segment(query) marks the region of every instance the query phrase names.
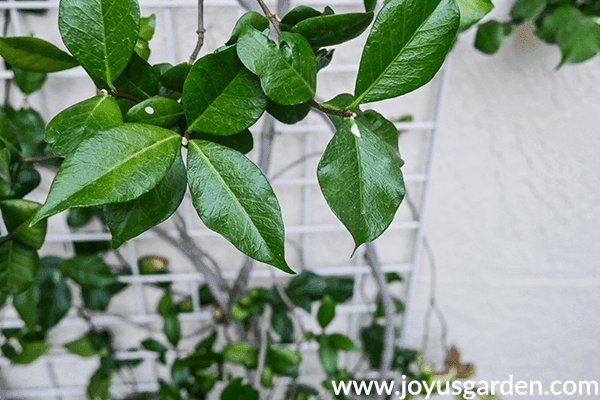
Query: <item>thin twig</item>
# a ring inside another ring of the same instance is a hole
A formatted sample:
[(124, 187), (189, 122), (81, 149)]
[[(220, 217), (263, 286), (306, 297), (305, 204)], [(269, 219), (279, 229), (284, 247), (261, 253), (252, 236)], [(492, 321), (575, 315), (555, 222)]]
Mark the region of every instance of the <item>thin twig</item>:
[(320, 104), (316, 101), (316, 100), (312, 99), (308, 102), (312, 107), (326, 114), (350, 118), (351, 117), (356, 116), (356, 114), (349, 110), (337, 110), (326, 107)]
[(224, 283), (219, 276), (204, 263), (201, 257), (197, 252), (196, 246), (190, 240), (183, 240), (179, 241), (172, 237), (165, 231), (161, 228), (155, 226), (153, 229), (162, 239), (171, 244), (185, 254), (199, 272), (202, 273), (213, 296), (221, 309), (225, 312), (227, 309), (227, 302), (221, 289), (224, 285)]
[[(383, 272), (374, 247), (373, 243), (366, 243), (365, 259), (370, 267), (379, 287), (379, 291), (382, 302), (385, 321), (385, 328), (383, 342), (383, 347), (380, 368), (380, 380), (384, 381), (388, 378), (392, 364), (394, 345), (394, 328), (393, 323), (394, 307), (390, 293), (387, 284), (385, 276)], [(382, 400), (386, 397), (384, 393), (380, 397)]]
[(63, 157), (53, 156), (43, 156), (41, 157), (19, 157), (19, 161), (24, 162), (42, 162), (53, 161), (61, 159)]
[(121, 92), (116, 90), (111, 90), (107, 92), (110, 95), (116, 98), (117, 97), (121, 97), (129, 99), (141, 104), (142, 100), (135, 97), (126, 93)]
[(279, 34), (281, 33), (281, 28), (279, 20), (277, 18), (270, 10), (263, 0), (257, 0), (266, 17), (267, 17), (273, 26), (278, 35)]
[(260, 330), (259, 335), (260, 345), (258, 359), (258, 363), (256, 373), (254, 379), (254, 387), (257, 388), (259, 387), (262, 373), (265, 366), (267, 353), (268, 341), (268, 332), (270, 325), (270, 320), (272, 311), (271, 307), (268, 303), (265, 307), (265, 311), (261, 318), (262, 320), (259, 326)]
[(196, 32), (198, 36), (198, 38), (196, 46), (190, 57), (189, 64), (194, 64), (195, 61), (203, 45), (204, 41), (204, 35), (206, 31), (204, 27), (204, 13), (203, 0), (198, 0), (198, 28)]

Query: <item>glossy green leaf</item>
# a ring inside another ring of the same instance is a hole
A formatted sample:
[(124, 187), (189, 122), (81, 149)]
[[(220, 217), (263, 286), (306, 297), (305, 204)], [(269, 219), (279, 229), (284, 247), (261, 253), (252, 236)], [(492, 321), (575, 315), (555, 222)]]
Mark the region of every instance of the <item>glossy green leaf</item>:
[(21, 152), (19, 143), (17, 139), (17, 129), (15, 125), (11, 120), (9, 114), (15, 113), (10, 106), (0, 108), (0, 143), (5, 147), (10, 150), (19, 153)]
[(562, 54), (562, 58), (558, 68), (565, 63), (569, 63), (573, 64), (583, 62), (594, 56), (600, 52), (600, 27), (593, 17), (587, 16), (575, 8), (567, 6), (563, 6), (557, 8), (543, 18), (540, 25), (535, 33), (543, 39), (551, 43), (555, 42), (559, 47)]
[(385, 4), (377, 16), (366, 43), (362, 56), (355, 88), (356, 99), (351, 108), (359, 104), (393, 98), (417, 89), (431, 80), (441, 66), (455, 38), (460, 18), (458, 6), (454, 0), (391, 0)]
[(18, 199), (0, 201), (0, 208), (4, 222), (11, 237), (30, 247), (36, 249), (40, 249), (43, 245), (47, 229), (47, 220), (42, 221), (32, 226), (29, 225), (33, 217), (42, 205), (33, 201)]
[(156, 18), (155, 14), (152, 14), (148, 17), (144, 17), (140, 18), (140, 27), (138, 36), (136, 44), (134, 49), (144, 60), (148, 60), (151, 52), (149, 46), (149, 42), (152, 38), (155, 32)]
[(119, 282), (114, 282), (114, 283), (101, 287), (96, 288), (90, 287), (82, 287), (82, 297), (84, 305), (87, 309), (94, 311), (106, 311), (110, 304), (112, 297), (127, 287), (127, 284)]
[(401, 160), (393, 154), (380, 139), (359, 120), (346, 119), (328, 145), (318, 167), (317, 173), (321, 189), (331, 209), (353, 236), (356, 247), (363, 243), (374, 240), (389, 226), (404, 196), (404, 184), (401, 169)]
[(172, 67), (161, 73), (159, 79), (161, 84), (167, 88), (179, 92), (183, 92), (184, 83), (192, 67), (189, 63), (185, 62)]
[(321, 12), (313, 8), (304, 5), (300, 5), (289, 11), (281, 20), (282, 27), (286, 27), (290, 28), (302, 21), (308, 18), (321, 16), (322, 14)]
[(46, 80), (47, 74), (45, 73), (35, 72), (24, 70), (20, 68), (12, 66), (11, 69), (14, 75), (14, 80), (17, 85), (22, 92), (27, 95), (32, 93), (38, 90), (42, 87)]
[(90, 256), (79, 256), (63, 261), (60, 266), (67, 276), (68, 276), (81, 286), (92, 288), (98, 288), (116, 282), (116, 279), (108, 265), (99, 257), (88, 255)]
[(190, 130), (216, 135), (226, 136), (238, 133), (252, 126), (266, 110), (266, 98), (262, 91), (259, 79), (246, 68), (237, 57), (235, 47), (231, 47), (222, 51), (206, 55), (195, 63), (187, 77), (183, 90), (182, 100)]
[(317, 320), (322, 329), (325, 329), (334, 318), (335, 316), (335, 308), (336, 304), (334, 300), (329, 295), (325, 295), (318, 310), (317, 315)]
[(140, 12), (138, 2), (134, 0), (61, 0), (59, 7), (59, 27), (62, 38), (66, 46), (73, 55), (90, 74), (110, 84), (122, 73), (132, 55), (138, 36), (140, 21)]
[(337, 333), (333, 333), (335, 334), (328, 335), (328, 339), (329, 345), (334, 350), (350, 352), (353, 351), (359, 351), (360, 349), (351, 339), (344, 335)]
[(39, 259), (37, 252), (29, 247), (13, 240), (8, 240), (0, 245), (0, 291), (9, 294), (17, 294), (26, 290), (32, 285), (35, 280)]
[(460, 29), (462, 30), (466, 29), (474, 24), (480, 20), (492, 10), (494, 6), (491, 0), (457, 0), (460, 12)]
[(176, 211), (183, 199), (187, 186), (186, 170), (180, 153), (178, 152), (175, 160), (170, 169), (157, 186), (138, 198), (128, 202), (106, 205), (103, 210), (106, 223), (111, 231), (113, 248), (117, 248), (126, 241), (136, 236), (166, 220)]
[(143, 341), (142, 340), (141, 345), (147, 350), (155, 352), (159, 354), (159, 360), (162, 364), (166, 364), (166, 354), (168, 350), (168, 348), (163, 345), (159, 342), (153, 339), (148, 339)]
[(539, 14), (545, 9), (548, 2), (548, 0), (517, 0), (512, 6), (510, 12), (510, 16), (513, 21), (517, 23), (523, 22), (523, 21), (535, 18)]
[(244, 65), (252, 72), (260, 77), (262, 87), (267, 96), (272, 100), (282, 105), (293, 105), (308, 101), (314, 97), (316, 89), (316, 59), (313, 51), (309, 43), (302, 35), (288, 32), (282, 32), (279, 37), (279, 45), (276, 44), (260, 31), (250, 28), (240, 37), (237, 44), (237, 54)]
[(317, 72), (323, 69), (328, 66), (331, 62), (333, 58), (334, 52), (336, 50), (320, 49), (319, 50), (315, 52), (316, 60)]
[(36, 215), (34, 222), (71, 207), (93, 206), (133, 200), (156, 186), (168, 172), (180, 147), (180, 136), (173, 132), (156, 126), (141, 124), (125, 124), (105, 131), (100, 135), (93, 136), (82, 141), (76, 150), (67, 156), (53, 182), (46, 202)]
[(39, 185), (41, 181), (41, 177), (39, 173), (31, 163), (19, 162), (17, 165), (16, 170), (13, 170), (11, 177), (13, 182), (11, 186), (4, 181), (0, 181), (0, 199), (6, 199), (21, 198), (29, 193)]
[(242, 384), (242, 378), (238, 378), (230, 381), (221, 394), (220, 400), (259, 400), (259, 392), (255, 389), (249, 384)]
[(158, 93), (159, 81), (159, 76), (156, 70), (146, 61), (142, 58), (137, 53), (133, 53), (129, 62), (122, 73), (114, 82), (114, 87), (121, 92), (125, 93), (140, 100), (148, 99), (154, 96)]
[(235, 342), (226, 346), (222, 351), (222, 355), (225, 361), (230, 362), (228, 363), (243, 365), (247, 368), (255, 368), (257, 364), (258, 358), (258, 351), (255, 347), (248, 343), (242, 342)]
[(388, 120), (381, 114), (374, 110), (365, 110), (362, 115), (364, 118), (365, 123), (371, 130), (374, 133), (387, 145), (394, 151), (394, 153), (399, 155), (399, 147), (398, 143), (399, 137), (399, 132), (392, 122)]
[(136, 122), (145, 123), (158, 126), (165, 128), (171, 128), (184, 114), (182, 105), (176, 101), (166, 97), (153, 97), (135, 105), (127, 113), (125, 119), (126, 122)]
[(271, 317), (271, 325), (273, 329), (280, 337), (282, 343), (292, 343), (294, 338), (294, 325), (287, 313), (287, 309), (283, 308), (277, 310), (273, 310)]
[(11, 169), (10, 171), (11, 163), (11, 151), (7, 148), (3, 148), (0, 152), (0, 179), (3, 180), (6, 184), (10, 185), (12, 184)]
[(46, 353), (52, 346), (52, 344), (41, 341), (21, 341), (22, 350), (21, 353), (12, 358), (11, 361), (15, 364), (28, 364), (33, 362)]
[(191, 140), (188, 149), (188, 181), (192, 194), (193, 204), (201, 218), (208, 228), (221, 234), (243, 253), (257, 260), (274, 266), (288, 273), (293, 273), (286, 263), (284, 256), (284, 229), (279, 204), (271, 187), (259, 168), (239, 152), (215, 143), (199, 140)]
[(0, 37), (0, 54), (8, 64), (21, 69), (34, 72), (45, 73), (54, 72), (72, 68), (80, 64), (72, 56), (47, 41), (37, 38), (27, 37)]
[(477, 49), (486, 54), (494, 54), (500, 48), (504, 35), (504, 29), (502, 24), (494, 20), (491, 20), (478, 26), (478, 28), (474, 45)]
[(37, 157), (44, 156), (44, 149), (46, 148), (46, 144), (44, 141), (44, 136), (45, 122), (38, 112), (30, 108), (22, 108), (14, 114), (11, 119), (17, 130), (17, 138), (20, 144), (21, 152), (24, 157)]
[(176, 348), (181, 338), (181, 326), (177, 314), (171, 312), (164, 315), (163, 316), (164, 323), (163, 330), (169, 342)]
[(286, 124), (294, 124), (304, 119), (308, 114), (312, 108), (310, 104), (306, 103), (300, 103), (300, 104), (284, 106), (270, 100), (268, 100), (267, 107), (266, 111), (279, 121)]
[(78, 355), (84, 357), (90, 357), (98, 354), (98, 350), (94, 348), (94, 347), (87, 334), (77, 339), (66, 344), (64, 346), (70, 353)]
[(231, 45), (236, 43), (240, 35), (247, 29), (251, 27), (259, 31), (263, 31), (269, 28), (269, 22), (267, 18), (263, 15), (257, 12), (251, 11), (241, 16), (236, 23), (232, 32), (231, 38), (227, 41), (226, 45)]
[(367, 11), (374, 11), (376, 7), (377, 3), (377, 0), (364, 0), (364, 4), (366, 12)]
[(52, 149), (53, 153), (59, 156), (66, 156), (70, 153), (79, 145), (82, 140), (91, 136), (100, 130), (112, 128), (123, 124), (123, 119), (118, 105), (113, 97), (105, 95), (100, 95), (88, 99), (69, 107), (58, 114), (48, 123), (45, 132), (45, 138), (46, 142), (53, 144)]
[(291, 31), (303, 35), (313, 47), (322, 47), (340, 44), (353, 39), (357, 37), (367, 29), (373, 18), (373, 11), (362, 13), (352, 13), (328, 15), (309, 18), (302, 21), (293, 26)]
[(254, 142), (252, 133), (247, 129), (242, 132), (233, 135), (227, 136), (221, 136), (204, 134), (196, 132), (192, 132), (189, 136), (193, 139), (205, 140), (220, 144), (245, 154), (249, 153), (254, 147)]
[(298, 377), (299, 368), (302, 358), (299, 352), (283, 347), (272, 350), (268, 352), (268, 365), (272, 368), (273, 372), (279, 375), (294, 377)]
[(321, 335), (319, 338), (319, 358), (324, 370), (328, 374), (333, 374), (337, 370), (338, 360), (338, 355), (337, 351), (332, 348), (329, 344), (328, 335)]

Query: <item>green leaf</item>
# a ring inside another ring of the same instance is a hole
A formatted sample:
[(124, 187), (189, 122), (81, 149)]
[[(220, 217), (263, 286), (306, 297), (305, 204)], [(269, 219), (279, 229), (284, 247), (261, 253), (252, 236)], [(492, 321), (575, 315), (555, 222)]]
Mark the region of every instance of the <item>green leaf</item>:
[(110, 268), (101, 258), (89, 255), (91, 256), (78, 256), (64, 261), (59, 265), (65, 273), (68, 276), (81, 286), (92, 288), (96, 288), (108, 285), (117, 281)]
[(129, 62), (123, 72), (114, 82), (114, 87), (121, 92), (128, 94), (140, 100), (148, 99), (154, 96), (158, 93), (159, 81), (159, 76), (156, 70), (146, 61), (136, 53), (133, 53)]
[(300, 353), (287, 348), (283, 348), (278, 348), (268, 352), (268, 363), (274, 373), (281, 375), (293, 377), (298, 377), (299, 367), (302, 360)]
[(240, 133), (228, 136), (221, 136), (204, 134), (196, 132), (192, 132), (189, 136), (193, 139), (205, 140), (220, 144), (222, 145), (238, 151), (243, 154), (247, 154), (253, 149), (254, 145), (253, 137), (251, 132), (247, 129)]
[(272, 100), (282, 105), (292, 105), (308, 101), (314, 97), (316, 89), (316, 59), (313, 51), (309, 43), (302, 35), (288, 32), (282, 32), (279, 37), (279, 44), (277, 45), (261, 32), (249, 27), (240, 37), (237, 44), (237, 54), (244, 65), (252, 72), (260, 77), (262, 87), (267, 96)]
[(176, 101), (166, 97), (153, 97), (135, 105), (127, 113), (125, 119), (126, 122), (134, 122), (145, 123), (158, 126), (165, 128), (171, 128), (184, 114), (182, 105)]
[(257, 260), (274, 266), (285, 272), (293, 273), (284, 259), (284, 231), (279, 204), (271, 187), (259, 168), (239, 152), (218, 144), (201, 140), (191, 140), (188, 149), (188, 179), (194, 206), (207, 227), (221, 234), (243, 253)]
[(164, 321), (163, 330), (169, 342), (176, 348), (181, 338), (181, 326), (177, 314), (170, 312), (163, 316)]
[(0, 152), (0, 179), (4, 181), (8, 185), (12, 184), (12, 180), (10, 168), (11, 166), (11, 151), (7, 148), (3, 148)]
[(231, 45), (236, 43), (240, 35), (247, 29), (251, 27), (259, 31), (263, 31), (269, 28), (269, 22), (267, 18), (263, 15), (257, 12), (251, 11), (244, 14), (240, 17), (236, 23), (232, 32), (231, 38), (227, 41), (226, 45)]
[(192, 67), (189, 63), (185, 62), (168, 69), (160, 74), (159, 80), (162, 85), (171, 90), (178, 92), (183, 92), (184, 83)]
[(460, 12), (460, 29), (464, 30), (471, 26), (480, 20), (491, 11), (494, 7), (493, 3), (489, 0), (457, 0)]
[(385, 273), (386, 282), (389, 283), (398, 282), (402, 282), (404, 281), (403, 277), (398, 274), (399, 273), (391, 272), (387, 272), (389, 273)]
[(319, 16), (306, 19), (298, 23), (292, 27), (291, 31), (303, 35), (313, 47), (322, 47), (336, 45), (354, 39), (364, 32), (370, 24), (373, 18), (373, 11), (362, 13), (350, 13)]
[(99, 95), (83, 101), (72, 106), (62, 111), (51, 120), (48, 124), (45, 131), (45, 138), (46, 142), (53, 144), (52, 150), (55, 155), (62, 156), (66, 156), (74, 150), (80, 144), (82, 140), (91, 136), (100, 130), (109, 129), (123, 124), (123, 119), (118, 105), (113, 97), (105, 95)]
[(44, 151), (46, 147), (46, 143), (44, 141), (44, 136), (45, 122), (38, 112), (30, 108), (22, 108), (14, 114), (11, 119), (15, 125), (17, 130), (17, 137), (20, 144), (21, 152), (24, 157), (36, 157), (45, 156)]
[(140, 24), (140, 12), (138, 2), (134, 0), (61, 0), (59, 7), (59, 27), (62, 38), (66, 46), (73, 55), (90, 74), (110, 84), (122, 73), (132, 54), (137, 40)]
[(324, 369), (327, 374), (333, 374), (337, 370), (338, 360), (338, 354), (329, 344), (328, 335), (321, 335), (319, 338), (319, 358)]
[(14, 80), (17, 85), (22, 92), (27, 95), (32, 93), (38, 90), (42, 87), (46, 80), (47, 74), (45, 73), (34, 72), (21, 69), (17, 67), (11, 66), (11, 69), (14, 75)]
[(98, 350), (94, 348), (94, 347), (90, 339), (88, 334), (87, 334), (77, 339), (66, 344), (64, 346), (68, 351), (74, 354), (84, 357), (90, 357), (98, 354)]
[(77, 229), (82, 227), (86, 225), (91, 221), (94, 216), (96, 212), (94, 207), (87, 207), (83, 208), (75, 208), (69, 209), (68, 215), (66, 220), (67, 224), (70, 228)]
[(401, 160), (390, 152), (384, 143), (359, 120), (345, 119), (328, 145), (318, 167), (317, 173), (322, 192), (331, 209), (353, 236), (356, 247), (366, 242), (372, 241), (385, 231), (390, 224), (404, 196), (404, 184), (401, 169)]
[(317, 320), (323, 331), (335, 317), (335, 308), (336, 304), (332, 297), (328, 295), (325, 295), (319, 308), (317, 314)]
[(258, 351), (255, 347), (248, 343), (242, 342), (235, 342), (226, 346), (222, 351), (222, 355), (225, 361), (230, 362), (228, 363), (243, 365), (247, 368), (251, 369), (256, 367), (258, 359)]
[(494, 54), (500, 48), (504, 35), (504, 28), (502, 24), (494, 20), (491, 20), (478, 26), (474, 47), (486, 54)]
[(534, 18), (542, 12), (546, 7), (548, 0), (517, 0), (512, 6), (510, 12), (510, 17), (514, 22), (519, 23)]
[(155, 31), (156, 17), (153, 13), (148, 17), (144, 17), (140, 18), (140, 27), (138, 36), (136, 44), (134, 49), (144, 60), (148, 60), (151, 52), (149, 48), (149, 42), (152, 38)]
[(370, 128), (372, 132), (376, 134), (395, 154), (399, 155), (399, 147), (398, 142), (400, 133), (391, 121), (387, 120), (383, 115), (374, 110), (365, 110), (362, 115), (364, 118), (365, 124)]
[(112, 235), (112, 247), (117, 248), (126, 241), (138, 235), (168, 219), (176, 210), (182, 202), (187, 186), (186, 170), (179, 152), (171, 168), (157, 186), (138, 198), (128, 202), (104, 205), (104, 217)]
[(289, 11), (281, 20), (282, 27), (286, 26), (291, 29), (291, 27), (308, 18), (321, 16), (322, 14), (321, 12), (313, 8), (304, 5), (300, 5)]
[(285, 290), (286, 294), (294, 304), (304, 309), (309, 313), (311, 312), (311, 302), (314, 301), (319, 300), (324, 296), (327, 285), (326, 279), (308, 270), (304, 270), (299, 274), (293, 277), (290, 280)]
[(3, 181), (0, 181), (0, 198), (3, 199), (22, 198), (29, 193), (39, 185), (41, 181), (41, 177), (39, 173), (32, 165), (31, 163), (23, 162), (18, 162), (15, 171), (14, 168), (11, 177), (13, 182), (11, 187)]
[(50, 43), (41, 39), (32, 37), (0, 37), (0, 54), (8, 64), (23, 70), (41, 73), (49, 73), (72, 68), (80, 64), (72, 56)]
[(367, 11), (374, 11), (376, 7), (377, 3), (377, 0), (364, 0), (364, 4), (366, 12)]
[(454, 0), (391, 0), (385, 4), (377, 16), (366, 43), (362, 56), (355, 88), (356, 99), (350, 109), (359, 104), (383, 100), (399, 96), (419, 88), (431, 80), (441, 66), (455, 38), (460, 18), (459, 9)]
[(150, 351), (157, 352), (159, 355), (159, 362), (166, 365), (166, 354), (168, 350), (168, 348), (163, 345), (159, 342), (153, 339), (148, 339), (140, 343), (146, 349)]
[(13, 305), (17, 311), (21, 319), (22, 319), (29, 331), (35, 331), (38, 322), (37, 305), (38, 298), (37, 297), (36, 285), (32, 285), (25, 291), (19, 294), (13, 296)]
[(335, 333), (328, 336), (328, 340), (329, 346), (333, 349), (337, 351), (344, 351), (349, 352), (356, 351), (360, 351), (360, 349), (351, 339), (344, 335), (339, 333)]
[(29, 247), (21, 244), (13, 240), (8, 240), (0, 245), (0, 291), (9, 294), (17, 294), (26, 290), (34, 283), (39, 260), (37, 252)]
[(328, 66), (331, 62), (333, 58), (334, 52), (336, 50), (320, 49), (319, 50), (315, 52), (316, 60), (317, 72), (323, 69)]
[(159, 379), (159, 383), (160, 391), (159, 391), (161, 400), (180, 400), (182, 399), (179, 391), (178, 388), (174, 387), (174, 386), (167, 383), (161, 379)]
[(294, 339), (294, 325), (292, 321), (289, 317), (285, 308), (279, 308), (281, 309), (274, 310), (271, 316), (271, 325), (273, 329), (280, 337), (282, 343), (292, 343)]
[(98, 400), (106, 400), (110, 398), (110, 393), (111, 379), (112, 375), (102, 370), (100, 367), (91, 377), (87, 389), (87, 395), (89, 399)]
[(309, 103), (302, 103), (294, 105), (290, 105), (284, 106), (270, 100), (268, 99), (266, 111), (274, 117), (279, 121), (286, 124), (294, 124), (302, 120), (307, 116), (310, 111), (312, 107)]
[(242, 384), (242, 378), (238, 378), (230, 381), (221, 394), (220, 400), (259, 400), (259, 392), (255, 389), (249, 384)]
[(583, 62), (594, 56), (600, 52), (600, 27), (593, 17), (587, 16), (575, 8), (567, 6), (563, 6), (556, 9), (551, 13), (545, 16), (542, 20), (539, 28), (535, 31), (537, 35), (551, 43), (555, 41), (562, 53), (562, 58), (558, 68), (565, 63), (569, 63), (573, 64)]
[(27, 364), (31, 363), (47, 352), (52, 346), (52, 344), (41, 341), (21, 341), (22, 352), (11, 359), (14, 364)]
[(235, 47), (231, 47), (222, 51), (204, 56), (195, 63), (187, 77), (183, 90), (182, 100), (190, 130), (198, 131), (210, 134), (226, 136), (238, 133), (252, 126), (266, 110), (266, 98), (262, 91), (259, 79), (246, 68), (237, 57)]
[(126, 283), (116, 282), (99, 288), (82, 287), (82, 297), (84, 305), (87, 309), (94, 311), (106, 311), (111, 302), (112, 297), (127, 287)]
[(29, 225), (35, 214), (42, 205), (33, 201), (18, 199), (0, 201), (0, 208), (4, 222), (11, 237), (30, 247), (36, 249), (40, 249), (43, 245), (47, 229), (47, 221), (42, 221), (32, 226)]
[(6, 301), (8, 297), (8, 295), (2, 292), (0, 292), (0, 309), (2, 309), (6, 303)]
[[(400, 300), (394, 297), (392, 297), (392, 301), (394, 305), (394, 312), (397, 314), (401, 314), (404, 312), (405, 306), (404, 308), (404, 303)], [(375, 314), (375, 318), (379, 318), (384, 316), (383, 302), (379, 297), (377, 301), (377, 306)]]
[(108, 204), (133, 200), (156, 186), (168, 172), (180, 147), (180, 136), (173, 132), (156, 126), (141, 124), (125, 124), (105, 131), (101, 134), (83, 140), (75, 151), (67, 156), (53, 182), (46, 202), (36, 215), (33, 223), (68, 208)]
[(15, 125), (11, 120), (10, 115), (14, 115), (14, 110), (9, 106), (0, 108), (0, 143), (4, 145), (8, 149), (17, 153), (20, 153), (20, 146), (17, 137), (17, 129)]
[(351, 298), (353, 294), (354, 284), (354, 278), (335, 278), (331, 277), (326, 279), (326, 287), (324, 293), (332, 298), (337, 303), (343, 303), (347, 301)]

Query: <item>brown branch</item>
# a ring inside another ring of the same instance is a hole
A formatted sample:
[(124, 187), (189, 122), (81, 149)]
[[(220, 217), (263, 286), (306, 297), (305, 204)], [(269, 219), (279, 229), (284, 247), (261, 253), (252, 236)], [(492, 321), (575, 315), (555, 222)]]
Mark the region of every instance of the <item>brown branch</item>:
[(272, 13), (263, 0), (257, 0), (263, 11), (265, 15), (269, 20), (273, 26), (278, 35), (279, 34), (281, 33), (281, 28), (280, 23), (276, 16)]
[(58, 160), (62, 158), (62, 157), (52, 155), (52, 156), (32, 157), (19, 157), (19, 161), (24, 162), (44, 162)]
[(116, 98), (116, 97), (120, 97), (127, 98), (134, 101), (138, 103), (140, 103), (143, 101), (131, 95), (115, 90), (111, 90), (107, 92), (110, 95)]
[(189, 64), (194, 64), (195, 61), (203, 45), (204, 41), (204, 35), (206, 31), (204, 27), (204, 19), (203, 0), (198, 0), (198, 28), (196, 32), (198, 36), (197, 44), (189, 60)]
[(312, 107), (321, 111), (327, 114), (344, 117), (351, 117), (355, 115), (352, 111), (348, 110), (337, 110), (326, 107), (320, 104), (313, 99), (312, 98), (309, 102), (309, 103)]

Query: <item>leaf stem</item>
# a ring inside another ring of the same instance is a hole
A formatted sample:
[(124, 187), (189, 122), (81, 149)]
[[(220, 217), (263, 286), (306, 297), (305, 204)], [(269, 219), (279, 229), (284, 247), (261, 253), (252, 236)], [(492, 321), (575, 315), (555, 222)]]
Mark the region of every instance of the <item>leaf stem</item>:
[(327, 114), (344, 117), (351, 117), (355, 115), (353, 112), (347, 109), (345, 110), (337, 110), (326, 107), (320, 104), (313, 99), (312, 98), (309, 102), (309, 103), (312, 107), (321, 111)]
[(140, 103), (143, 101), (133, 96), (113, 89), (107, 92), (110, 95), (116, 98), (116, 97), (120, 97), (127, 98), (134, 101), (138, 103)]
[(52, 161), (57, 160), (63, 158), (61, 157), (52, 155), (52, 156), (32, 157), (19, 157), (19, 161), (24, 162), (41, 162)]
[(263, 0), (257, 0), (265, 15), (269, 20), (273, 26), (278, 35), (279, 34), (281, 33), (281, 28), (279, 20), (277, 18), (270, 10)]
[(194, 64), (195, 61), (203, 45), (204, 41), (204, 35), (206, 31), (204, 27), (204, 13), (203, 0), (198, 0), (198, 28), (196, 32), (198, 36), (198, 38), (196, 46), (190, 57), (189, 64)]

